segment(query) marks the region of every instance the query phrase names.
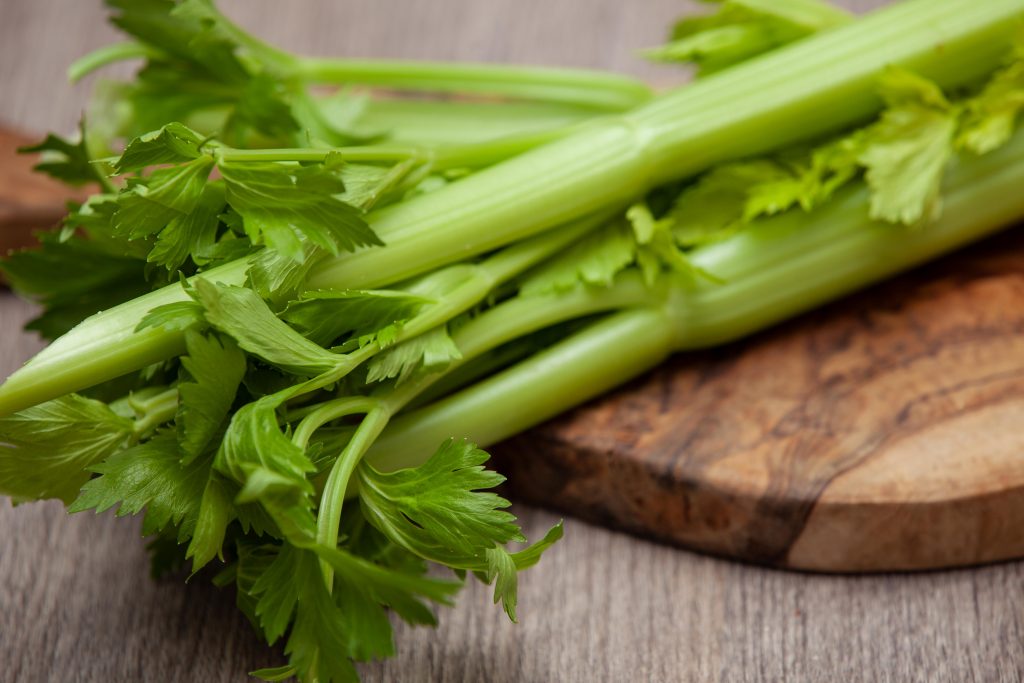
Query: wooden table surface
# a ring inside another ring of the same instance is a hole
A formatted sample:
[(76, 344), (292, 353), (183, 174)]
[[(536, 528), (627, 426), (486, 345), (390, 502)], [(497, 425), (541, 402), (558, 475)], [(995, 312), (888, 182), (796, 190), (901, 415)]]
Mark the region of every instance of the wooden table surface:
[[(824, 576), (778, 572), (704, 557), (568, 520), (565, 540), (521, 580), (521, 624), (511, 625), (478, 584), (470, 585), (455, 608), (442, 612), (438, 630), (397, 627), (398, 658), (360, 667), (366, 681), (994, 681), (1020, 681), (1024, 673), (1024, 564), (1015, 563), (958, 571), (886, 576)], [(67, 517), (59, 503), (35, 504), (14, 509), (0, 502), (0, 681), (137, 681), (184, 682), (245, 681), (245, 671), (281, 662), (281, 653), (263, 646), (233, 605), (233, 594), (204, 584), (151, 580), (137, 522), (108, 515)], [(288, 48), (321, 54), (519, 61), (622, 69), (663, 83), (679, 79), (672, 71), (642, 65), (633, 56), (634, 48), (657, 42), (673, 17), (693, 7), (677, 0), (330, 0), (283, 3), (270, 0), (223, 2), (233, 17)], [(0, 120), (38, 131), (71, 129), (89, 85), (65, 86), (62, 73), (71, 59), (112, 38), (97, 0), (2, 0), (0, 7)], [(19, 330), (32, 308), (0, 293), (0, 377), (41, 346)], [(548, 512), (519, 508), (529, 534), (535, 536), (554, 520)]]

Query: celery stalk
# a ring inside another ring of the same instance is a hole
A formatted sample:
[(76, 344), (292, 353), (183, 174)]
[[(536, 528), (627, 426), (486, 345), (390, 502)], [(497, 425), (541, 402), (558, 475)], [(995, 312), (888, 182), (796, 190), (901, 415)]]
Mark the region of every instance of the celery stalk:
[(711, 346), (739, 338), (986, 236), (1024, 216), (1024, 196), (1018, 191), (1024, 182), (1024, 134), (1018, 133), (1006, 147), (982, 157), (965, 157), (947, 174), (943, 217), (924, 228), (900, 227), (868, 220), (865, 187), (852, 188), (815, 213), (791, 212), (762, 222), (724, 241), (694, 251), (693, 262), (726, 280), (722, 283), (677, 284), (667, 298), (651, 295), (649, 305), (624, 308), (549, 349), (457, 393), (396, 418), (368, 454), (377, 468), (392, 469), (417, 465), (423, 458), (422, 443), (435, 443), (456, 434), (487, 446), (557, 415), (657, 365), (671, 353)]
[[(1019, 0), (910, 0), (845, 26), (799, 42), (662, 97), (626, 115), (597, 120), (572, 135), (527, 152), (433, 192), (371, 214), (368, 220), (388, 246), (357, 251), (325, 262), (310, 275), (310, 288), (378, 287), (503, 246), (604, 207), (627, 202), (660, 183), (694, 174), (715, 162), (776, 149), (857, 122), (879, 107), (873, 88), (879, 72), (890, 63), (905, 65), (947, 87), (968, 84), (996, 67), (1024, 10)], [(181, 352), (181, 332), (155, 330), (132, 333), (144, 313), (155, 306), (184, 298), (182, 288), (175, 286), (91, 317), (36, 357), (0, 387), (0, 416), (119, 375)], [(232, 285), (244, 282), (245, 262), (214, 269), (202, 277)]]

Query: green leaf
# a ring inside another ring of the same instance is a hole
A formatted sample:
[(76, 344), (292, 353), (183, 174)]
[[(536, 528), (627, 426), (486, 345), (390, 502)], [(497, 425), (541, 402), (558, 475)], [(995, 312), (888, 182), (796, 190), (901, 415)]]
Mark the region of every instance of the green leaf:
[(58, 498), (67, 503), (73, 500), (90, 476), (88, 468), (125, 448), (133, 437), (133, 421), (115, 414), (105, 403), (70, 394), (0, 419), (0, 492), (17, 500)]
[(38, 301), (43, 306), (44, 312), (27, 325), (27, 329), (38, 331), (47, 339), (56, 339), (88, 316), (149, 292), (151, 288), (144, 275), (144, 261), (110, 252), (103, 244), (75, 236), (62, 241), (56, 233), (40, 233), (38, 237), (40, 244), (37, 248), (15, 252), (0, 262), (0, 269), (14, 289), (24, 296)]
[(241, 141), (246, 140), (250, 129), (274, 137), (286, 139), (301, 129), (295, 119), (285, 86), (278, 80), (262, 74), (252, 76), (241, 90), (232, 115), (227, 119), (226, 128), (229, 138)]
[(305, 289), (305, 282), (312, 268), (323, 260), (328, 255), (325, 251), (307, 243), (303, 243), (303, 256), (297, 260), (272, 249), (263, 249), (256, 254), (248, 271), (247, 276), (254, 290), (263, 298), (271, 301), (284, 303), (292, 299), (296, 293)]
[[(273, 561), (259, 577), (251, 589), (251, 593), (259, 598), (255, 611), (267, 641), (271, 645), (284, 635), (293, 618), (299, 598), (301, 583), (298, 579), (300, 575), (301, 551), (285, 543)], [(323, 579), (318, 576), (313, 580), (322, 583)]]
[(563, 536), (563, 526), (560, 522), (547, 532), (542, 539), (522, 551), (510, 554), (504, 547), (495, 547), (487, 551), (487, 568), (483, 578), (484, 582), (488, 584), (494, 582), (494, 601), (496, 605), (500, 600), (507, 615), (512, 622), (517, 622), (516, 612), (518, 593), (518, 572), (533, 566), (538, 562), (542, 554)]
[(207, 326), (203, 315), (204, 311), (202, 305), (194, 301), (181, 301), (156, 307), (145, 314), (134, 331), (140, 331), (151, 327), (160, 328), (170, 331), (184, 331), (193, 327), (200, 328)]
[(97, 166), (93, 164), (87, 147), (84, 121), (79, 122), (79, 138), (76, 143), (51, 133), (42, 142), (17, 149), (19, 153), (43, 153), (43, 160), (35, 166), (34, 170), (41, 172), (70, 185), (77, 186), (89, 183), (104, 183), (105, 179)]
[(499, 485), (505, 478), (482, 467), (489, 455), (468, 442), (447, 441), (423, 466), (384, 474), (364, 461), (359, 466), (356, 473), (360, 486), (360, 504), (366, 519), (392, 542), (420, 557), (461, 571), (470, 570), (487, 583), (496, 582), (495, 602), (501, 599), (510, 618), (515, 621), (517, 572), (536, 563), (543, 552), (561, 537), (561, 524), (550, 530), (542, 541), (516, 553), (509, 553), (503, 546), (512, 541), (525, 541), (512, 515), (504, 510), (509, 504), (499, 496), (485, 490)]
[(452, 362), (461, 358), (461, 353), (448, 333), (446, 325), (441, 325), (425, 333), (398, 344), (376, 355), (369, 363), (367, 381), (371, 383), (397, 377), (397, 383), (402, 383), (418, 372), (433, 372), (442, 370), (449, 366)]
[(296, 674), (296, 669), (290, 665), (267, 668), (257, 670), (250, 672), (250, 676), (272, 683), (291, 680)]
[(158, 233), (172, 221), (191, 213), (200, 202), (206, 181), (214, 165), (214, 160), (206, 155), (186, 163), (156, 170), (144, 179), (137, 179), (117, 196), (118, 208), (111, 219), (115, 233), (128, 239), (138, 239)]
[[(255, 39), (227, 20), (212, 3), (204, 0), (113, 0), (107, 3), (116, 10), (111, 22), (136, 39), (135, 53), (145, 53), (147, 61), (132, 83), (105, 88), (109, 108), (121, 118), (120, 134), (131, 136), (160, 127), (170, 121), (185, 121), (197, 126), (202, 122), (204, 133), (216, 133), (225, 142), (239, 147), (274, 146), (295, 147), (305, 142), (303, 135), (313, 117), (306, 112), (314, 105), (307, 104), (308, 96), (291, 85), (283, 76), (294, 69), (294, 58)], [(332, 144), (348, 144), (343, 138)]]
[(488, 549), (512, 541), (525, 541), (512, 515), (504, 510), (510, 503), (494, 493), (485, 491), (501, 484), (505, 477), (482, 466), (490, 458), (486, 452), (465, 441), (448, 440), (426, 463), (417, 468), (381, 473), (365, 462), (359, 466), (360, 499), (368, 519), (402, 529), (402, 533), (412, 533), (451, 554), (482, 558)]
[(952, 153), (957, 122), (956, 114), (936, 85), (905, 70), (892, 67), (884, 74), (881, 85), (882, 94), (888, 105), (880, 120), (867, 131), (858, 160), (866, 169), (865, 179), (871, 189), (870, 216), (875, 219), (910, 225), (935, 218), (941, 209), (940, 196), (941, 181)]
[(677, 246), (672, 230), (674, 222), (671, 218), (655, 219), (646, 203), (639, 203), (630, 207), (625, 215), (633, 230), (636, 241), (636, 260), (647, 284), (652, 286), (663, 270), (671, 272), (696, 274), (713, 279), (709, 274), (693, 265), (688, 258)]
[[(384, 608), (391, 608), (408, 623), (437, 623), (425, 600), (449, 606), (461, 583), (423, 577), (421, 568), (409, 573), (378, 565), (342, 550), (316, 546), (304, 551), (284, 544), (270, 565), (265, 567), (248, 592), (258, 598), (254, 611), (269, 642), (274, 642), (283, 635), (294, 615), (294, 623), (286, 648), (292, 668), (309, 676), (342, 676), (349, 659), (364, 660), (392, 655), (394, 651), (391, 626)], [(318, 560), (323, 560), (334, 570), (334, 594), (327, 591)]]
[(212, 77), (223, 83), (243, 84), (249, 74), (234, 53), (237, 46), (207, 18), (189, 11), (187, 6), (195, 3), (186, 2), (186, 8), (178, 11), (178, 3), (168, 0), (107, 0), (108, 5), (119, 12), (111, 17), (111, 23), (143, 43), (154, 47), (199, 76)]
[(300, 680), (328, 683), (358, 683), (358, 676), (350, 659), (348, 636), (345, 630), (345, 614), (338, 608), (324, 584), (315, 556), (309, 553), (303, 553), (299, 568), (293, 580), (301, 583), (295, 620), (285, 648), (291, 665), (296, 669)]
[(671, 209), (672, 229), (678, 243), (686, 247), (697, 246), (724, 238), (743, 226), (749, 213), (754, 213), (747, 207), (753, 188), (765, 184), (777, 183), (791, 176), (775, 162), (767, 160), (758, 160), (725, 164), (714, 168), (681, 193)]
[(82, 487), (81, 494), (68, 508), (69, 512), (78, 512), (93, 508), (99, 513), (118, 505), (117, 516), (134, 515), (145, 509), (143, 534), (148, 535), (161, 531), (172, 525), (178, 528), (177, 536), (179, 544), (192, 536), (199, 514), (202, 497), (209, 477), (209, 462), (197, 461), (187, 465), (182, 464), (175, 435), (171, 432), (163, 432), (150, 440), (115, 454), (91, 469), (101, 475), (89, 481)]
[(203, 136), (180, 123), (175, 122), (166, 125), (157, 130), (135, 138), (129, 142), (125, 150), (113, 166), (117, 174), (141, 170), (148, 167), (160, 164), (175, 164), (196, 159), (203, 155), (200, 148), (204, 140)]
[(336, 368), (344, 359), (311, 342), (276, 317), (263, 300), (254, 291), (244, 288), (214, 284), (200, 278), (195, 281), (193, 292), (195, 297), (204, 307), (206, 320), (217, 329), (233, 338), (242, 349), (283, 370), (301, 376), (314, 376)]
[(487, 566), (485, 578), (485, 583), (495, 582), (494, 603), (501, 601), (506, 614), (513, 623), (517, 621), (516, 610), (518, 595), (518, 590), (517, 570), (514, 558), (503, 547), (494, 547), (486, 550)]
[(383, 244), (363, 218), (360, 211), (336, 197), (344, 191), (344, 184), (333, 169), (321, 164), (300, 166), (272, 163), (237, 163), (223, 162), (218, 166), (227, 186), (227, 200), (243, 218), (245, 229), (254, 245), (263, 243), (298, 261), (303, 255), (303, 238), (335, 255), (342, 250), (351, 251), (358, 247)]
[(364, 164), (346, 164), (340, 169), (345, 188), (343, 199), (351, 205), (366, 209), (377, 204), (385, 193), (392, 187), (391, 178), (392, 170), (386, 167)]
[(520, 571), (531, 568), (539, 562), (543, 554), (563, 537), (564, 531), (563, 521), (560, 521), (546, 532), (545, 536), (540, 540), (523, 549), (510, 554), (517, 569)]
[(228, 525), (235, 517), (232, 501), (226, 486), (216, 474), (211, 473), (203, 493), (192, 538), (186, 553), (186, 558), (191, 558), (193, 574), (210, 562), (215, 556), (223, 559), (222, 549)]
[[(238, 484), (241, 488), (235, 503), (259, 503), (281, 533), (296, 544), (308, 542), (315, 537), (316, 529), (310, 497), (315, 491), (307, 476), (316, 470), (305, 451), (293, 443), (279, 428), (276, 411), (291, 395), (292, 389), (281, 393), (265, 397), (244, 406), (235, 413), (224, 436), (214, 461), (214, 468)], [(260, 526), (265, 526), (263, 521), (256, 519)], [(239, 508), (240, 520), (243, 511)]]
[(281, 317), (295, 329), (315, 343), (325, 346), (347, 336), (358, 338), (362, 344), (376, 337), (382, 337), (384, 347), (394, 338), (401, 323), (416, 315), (431, 300), (399, 291), (379, 290), (372, 291), (362, 290), (326, 290), (305, 292), (299, 299), (288, 304)]
[(219, 217), (226, 202), (222, 183), (215, 182), (206, 184), (203, 188), (195, 207), (190, 212), (175, 216), (159, 234), (147, 258), (149, 262), (165, 266), (170, 271), (177, 271), (191, 255), (196, 263), (202, 262), (203, 257), (215, 244), (220, 221)]
[(634, 262), (636, 251), (636, 243), (631, 229), (620, 221), (612, 221), (589, 233), (564, 252), (535, 269), (523, 279), (520, 291), (525, 295), (532, 296), (568, 291), (582, 284), (608, 286), (617, 274)]
[(968, 99), (957, 139), (958, 146), (977, 154), (984, 154), (999, 148), (1009, 140), (1016, 126), (1017, 117), (1024, 106), (1024, 31), (1019, 31), (1013, 49), (1006, 65), (993, 76), (978, 95)]
[(179, 443), (183, 453), (183, 463), (188, 463), (203, 453), (221, 427), (234, 401), (237, 390), (246, 369), (245, 357), (232, 340), (221, 338), (216, 335), (207, 336), (190, 329), (185, 335), (187, 355), (180, 359), (185, 377), (178, 386), (179, 406), (176, 420)]
[[(84, 230), (91, 238), (104, 241), (105, 245), (114, 238), (112, 231), (112, 218), (118, 207), (116, 194), (102, 193), (89, 196), (81, 205), (69, 201), (68, 206), (69, 212), (63, 221), (62, 238), (80, 228)], [(123, 244), (118, 244), (119, 250), (123, 252), (125, 248)]]
[(317, 546), (314, 550), (320, 559), (326, 561), (334, 571), (335, 579), (334, 596), (343, 621), (343, 630), (347, 635), (349, 656), (359, 661), (394, 655), (391, 627), (383, 606), (390, 608), (405, 621), (412, 624), (436, 624), (436, 618), (424, 599), (443, 605), (451, 605), (453, 596), (461, 588), (461, 583), (426, 577), (418, 566), (412, 573), (378, 565), (343, 550)]
[(669, 43), (643, 52), (646, 57), (655, 61), (694, 63), (702, 76), (715, 72), (800, 39), (818, 31), (829, 29), (849, 22), (853, 18), (846, 12), (820, 0), (725, 0), (715, 14), (700, 16), (689, 16), (676, 23)]

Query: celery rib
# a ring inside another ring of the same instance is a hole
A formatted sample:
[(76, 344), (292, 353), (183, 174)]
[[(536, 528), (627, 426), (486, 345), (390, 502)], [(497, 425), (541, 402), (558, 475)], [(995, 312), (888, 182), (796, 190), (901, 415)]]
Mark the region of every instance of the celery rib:
[[(576, 133), (524, 153), (435, 191), (371, 214), (368, 221), (388, 246), (381, 249), (365, 249), (324, 262), (310, 275), (311, 288), (379, 287), (492, 250), (594, 211), (633, 200), (657, 184), (687, 176), (720, 161), (790, 145), (862, 118), (878, 108), (873, 79), (890, 60), (906, 65), (948, 87), (964, 84), (997, 66), (1024, 7), (1019, 0), (911, 0), (816, 37), (809, 38), (662, 97), (628, 115), (596, 120)], [(141, 318), (151, 307), (183, 299), (181, 287), (173, 286), (88, 319), (0, 385), (0, 416), (131, 371), (182, 352), (181, 332), (153, 329), (132, 333)], [(243, 284), (246, 261), (211, 270), (205, 277), (228, 284)]]

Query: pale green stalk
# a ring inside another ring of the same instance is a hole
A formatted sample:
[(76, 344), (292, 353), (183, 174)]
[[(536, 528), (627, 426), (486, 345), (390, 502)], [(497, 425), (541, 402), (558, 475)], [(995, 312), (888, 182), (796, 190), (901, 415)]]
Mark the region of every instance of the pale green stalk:
[(924, 227), (907, 227), (873, 222), (867, 218), (868, 193), (865, 187), (849, 189), (813, 214), (794, 211), (759, 222), (727, 240), (694, 251), (693, 263), (724, 279), (724, 284), (698, 282), (674, 287), (669, 297), (651, 296), (648, 305), (621, 311), (500, 373), (427, 406), (396, 418), (367, 456), (378, 468), (391, 469), (420, 464), (434, 446), (455, 435), (487, 447), (602, 393), (660, 363), (672, 352), (708, 347), (739, 338), (981, 238), (1024, 216), (1024, 134), (1019, 134), (1004, 148), (983, 157), (963, 157), (947, 175), (942, 218)]
[[(626, 204), (658, 184), (690, 175), (721, 161), (770, 151), (861, 121), (880, 106), (874, 90), (878, 74), (891, 63), (906, 66), (948, 88), (975, 81), (999, 65), (1024, 10), (1021, 0), (910, 0), (819, 36), (812, 37), (727, 70), (658, 99), (629, 114), (595, 121), (575, 134), (497, 164), (439, 190), (372, 213), (368, 220), (388, 246), (345, 254), (316, 268), (308, 284), (314, 288), (369, 288), (387, 285), (489, 251), (608, 206)], [(90, 318), (48, 348), (0, 387), (0, 416), (181, 353), (181, 332), (153, 330), (131, 333), (143, 315), (155, 305), (181, 300), (185, 295), (177, 285)], [(247, 265), (243, 261), (208, 272), (204, 278), (241, 285)]]

